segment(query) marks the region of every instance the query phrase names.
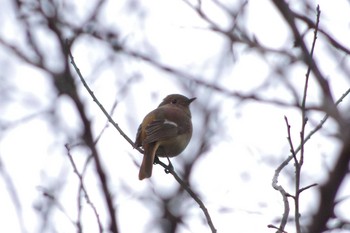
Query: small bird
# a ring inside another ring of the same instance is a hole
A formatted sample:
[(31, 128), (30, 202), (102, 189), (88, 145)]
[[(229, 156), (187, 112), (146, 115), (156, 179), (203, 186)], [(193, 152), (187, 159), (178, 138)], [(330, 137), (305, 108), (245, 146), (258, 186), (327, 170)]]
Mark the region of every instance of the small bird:
[(155, 156), (166, 157), (173, 157), (178, 155), (187, 147), (192, 135), (192, 130), (191, 113), (189, 107), (190, 103), (194, 101), (197, 98), (191, 98), (191, 99), (179, 94), (171, 94), (164, 98), (164, 99), (156, 109), (147, 114), (140, 125), (136, 137), (135, 144), (136, 148), (141, 146), (144, 150), (144, 157), (140, 168), (139, 175), (140, 180), (151, 177)]

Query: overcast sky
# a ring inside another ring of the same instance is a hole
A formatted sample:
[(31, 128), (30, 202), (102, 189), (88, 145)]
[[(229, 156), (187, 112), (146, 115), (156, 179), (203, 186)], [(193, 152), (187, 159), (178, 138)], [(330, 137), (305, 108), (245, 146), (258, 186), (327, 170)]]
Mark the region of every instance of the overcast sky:
[[(143, 60), (112, 52), (107, 44), (87, 36), (81, 36), (71, 50), (78, 66), (99, 100), (109, 112), (117, 102), (112, 117), (128, 136), (134, 139), (139, 124), (147, 113), (157, 107), (165, 96), (172, 93), (181, 93), (198, 99), (191, 106), (194, 125), (194, 132), (192, 140), (185, 152), (172, 160), (176, 171), (181, 176), (187, 156), (197, 149), (201, 136), (211, 134), (211, 144), (196, 164), (190, 178), (190, 185), (201, 198), (209, 211), (215, 226), (220, 233), (239, 232), (276, 232), (266, 227), (269, 223), (277, 225), (283, 210), (283, 202), (280, 194), (272, 188), (271, 184), (275, 169), (290, 153), (284, 116), (288, 117), (296, 147), (300, 140), (301, 115), (297, 109), (252, 101), (242, 101), (189, 82), (178, 82), (180, 78), (151, 65)], [(43, 198), (42, 189), (55, 192), (57, 198), (50, 221), (55, 227), (44, 232), (77, 232), (71, 221), (77, 217), (77, 192), (79, 181), (71, 166), (64, 144), (77, 144), (83, 128), (78, 115), (70, 99), (64, 96), (58, 98), (47, 73), (24, 63), (0, 43), (0, 122), (2, 127), (0, 134), (0, 232), (37, 232), (42, 222), (39, 209), (51, 200)], [(233, 92), (237, 91), (250, 94), (253, 90), (266, 99), (276, 99), (286, 103), (292, 103), (293, 95), (283, 80), (288, 80), (301, 97), (307, 68), (299, 62), (289, 64), (287, 58), (272, 53), (264, 55), (244, 45), (230, 45), (223, 36), (208, 29), (208, 24), (182, 0), (150, 0), (146, 2), (130, 1), (107, 1), (96, 25), (85, 25), (84, 30), (116, 29), (125, 48), (152, 56), (161, 63), (183, 71)], [(154, 219), (163, 215), (148, 194), (154, 192), (163, 197), (169, 196), (179, 188), (177, 182), (159, 166), (155, 165), (151, 180), (138, 181), (138, 171), (142, 156), (128, 144), (113, 127), (109, 126), (103, 133), (97, 145), (113, 192), (121, 232), (161, 232), (161, 227), (151, 227)], [(274, 49), (287, 48), (298, 57), (298, 50), (294, 48), (289, 28), (269, 0), (251, 0), (246, 4), (244, 18), (237, 22), (246, 25), (247, 33), (255, 36), (261, 44)], [(324, 182), (340, 147), (339, 141), (333, 136), (338, 130), (334, 121), (329, 120), (322, 130), (314, 136), (306, 146), (306, 156), (302, 176), (302, 186)], [(318, 1), (321, 11), (320, 25), (346, 46), (350, 40), (349, 1), (325, 1)], [(323, 37), (317, 41), (315, 55), (323, 73), (329, 80), (334, 98), (338, 99), (349, 88), (349, 79), (344, 72), (339, 72), (339, 66), (349, 67), (349, 63), (343, 56), (343, 63), (331, 56)], [(25, 34), (9, 1), (1, 1), (0, 6), (0, 37), (26, 51)], [(177, 232), (210, 232), (203, 213), (193, 199), (187, 199), (182, 203), (177, 203), (180, 210), (186, 209), (186, 222)], [(41, 28), (35, 31), (35, 36), (45, 52), (45, 63), (55, 71), (63, 68), (53, 35)], [(57, 1), (63, 17), (70, 23), (78, 27), (93, 5), (86, 1)], [(94, 136), (98, 137), (108, 121), (77, 79), (77, 85), (92, 123)], [(94, 168), (90, 165), (85, 176), (85, 182), (92, 202), (96, 205), (105, 226), (107, 214)], [(229, 28), (231, 21), (226, 13), (211, 1), (203, 1), (203, 8), (215, 23), (225, 29)], [(301, 213), (310, 216), (318, 205), (317, 187), (302, 193)], [(95, 216), (84, 200), (83, 220), (84, 232), (98, 232)], [(291, 162), (289, 166), (280, 176), (280, 183), (293, 193), (294, 169)], [(320, 91), (315, 81), (311, 77), (307, 103), (320, 105)], [(82, 147), (78, 147), (71, 151), (81, 172), (89, 152)], [(310, 112), (306, 132), (310, 131), (323, 118), (324, 112)], [(203, 127), (203, 116), (201, 111), (205, 106), (218, 111), (207, 127)], [(350, 203), (347, 199), (336, 211), (350, 222), (348, 212)], [(285, 63), (289, 71), (280, 79), (273, 68)], [(290, 1), (290, 5), (300, 13), (306, 12), (301, 1)], [(346, 181), (339, 194), (339, 198), (349, 195), (350, 187)], [(314, 33), (310, 29), (305, 38), (306, 45), (311, 46)], [(349, 101), (346, 97), (339, 108), (345, 112), (349, 107)], [(306, 15), (312, 19), (316, 19), (315, 7)], [(6, 176), (10, 177), (16, 191), (12, 191)], [(290, 223), (286, 232), (294, 232), (294, 226)], [(16, 198), (12, 192), (18, 193), (19, 205), (15, 204)], [(306, 224), (312, 219), (307, 216), (301, 223)], [(240, 2), (232, 1), (231, 5), (235, 8)], [(67, 38), (75, 34), (67, 30)], [(300, 23), (301, 32), (307, 28)], [(54, 108), (54, 117), (48, 113)], [(23, 231), (19, 218), (23, 220)]]

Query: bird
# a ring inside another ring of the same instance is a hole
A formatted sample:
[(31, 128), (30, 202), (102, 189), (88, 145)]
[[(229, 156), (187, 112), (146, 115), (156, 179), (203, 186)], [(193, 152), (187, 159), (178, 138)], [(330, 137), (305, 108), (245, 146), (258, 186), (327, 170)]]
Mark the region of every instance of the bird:
[(179, 155), (186, 148), (190, 141), (192, 136), (193, 127), (192, 125), (191, 114), (189, 106), (196, 98), (188, 98), (180, 94), (173, 94), (166, 96), (157, 108), (147, 114), (144, 118), (138, 129), (135, 142), (135, 147), (142, 147), (144, 151), (144, 154), (139, 173), (139, 179), (142, 180), (146, 178), (150, 178), (152, 174), (153, 164), (156, 156), (163, 157), (173, 157)]

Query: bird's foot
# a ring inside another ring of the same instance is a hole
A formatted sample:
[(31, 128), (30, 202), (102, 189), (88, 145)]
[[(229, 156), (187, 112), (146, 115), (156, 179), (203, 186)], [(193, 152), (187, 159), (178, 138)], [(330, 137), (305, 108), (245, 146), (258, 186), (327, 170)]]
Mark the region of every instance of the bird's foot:
[(165, 169), (165, 173), (167, 173), (167, 174), (172, 172), (173, 170), (174, 172), (174, 168), (168, 156), (167, 158), (169, 163)]

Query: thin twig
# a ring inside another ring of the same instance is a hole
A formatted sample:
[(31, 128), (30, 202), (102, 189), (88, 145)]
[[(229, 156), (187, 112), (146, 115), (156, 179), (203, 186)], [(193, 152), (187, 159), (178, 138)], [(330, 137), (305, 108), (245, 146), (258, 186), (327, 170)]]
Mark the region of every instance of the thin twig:
[(288, 136), (287, 137), (290, 147), (290, 151), (294, 159), (295, 163), (299, 162), (298, 161), (297, 159), (295, 150), (293, 144), (291, 137), (291, 130), (290, 132), (291, 127), (288, 121), (288, 119), (285, 115), (284, 117), (287, 127), (287, 132)]
[[(141, 153), (143, 154), (145, 152), (140, 148), (135, 146), (134, 142), (127, 136), (119, 126), (112, 118), (108, 112), (107, 112), (103, 106), (98, 100), (86, 82), (75, 62), (72, 54), (70, 50), (68, 52), (71, 62), (85, 88), (88, 92), (92, 98), (93, 100), (98, 106), (107, 118), (108, 120), (118, 131), (129, 143), (130, 144)], [(162, 164), (159, 160), (159, 164), (166, 168), (173, 175), (175, 179), (189, 194), (199, 205), (200, 207), (203, 211), (209, 225), (213, 233), (217, 232), (216, 231), (208, 211), (203, 203), (200, 199), (191, 189), (177, 174), (173, 169), (170, 169), (164, 163), (164, 166)]]
[(272, 1), (281, 13), (285, 20), (289, 25), (295, 39), (295, 43), (299, 46), (303, 55), (303, 60), (306, 65), (311, 68), (317, 82), (322, 91), (323, 95), (323, 104), (327, 112), (333, 116), (337, 121), (342, 121), (341, 116), (334, 102), (331, 92), (329, 84), (327, 80), (324, 76), (314, 60), (313, 59), (309, 51), (297, 26), (295, 21), (295, 17), (287, 2), (279, 0), (272, 0)]
[[(18, 222), (20, 228), (22, 233), (24, 233), (28, 232), (25, 227), (24, 221), (22, 214), (22, 207), (20, 199), (18, 195), (18, 191), (17, 191), (15, 183), (14, 184), (13, 179), (9, 173), (7, 172), (0, 156), (0, 175), (4, 180), (5, 186), (6, 184), (6, 191), (8, 192), (14, 206), (15, 212), (17, 216)], [(5, 190), (2, 191), (5, 192)]]
[[(284, 205), (284, 211), (282, 219), (283, 220), (288, 218), (289, 208), (288, 200), (286, 195), (287, 193), (281, 185), (278, 185), (278, 179), (281, 172), (289, 163), (294, 157), (292, 156), (294, 155), (289, 155), (277, 168), (274, 173), (274, 175), (272, 181), (272, 187), (276, 190), (280, 192), (282, 196)], [(323, 118), (320, 120), (319, 124), (314, 127), (306, 136), (304, 140), (304, 144), (305, 144), (311, 139), (313, 135), (321, 129), (326, 122), (330, 116), (329, 114), (325, 114)], [(350, 93), (350, 88), (344, 92), (344, 93), (336, 102), (337, 107)], [(300, 150), (302, 145), (301, 144), (295, 149), (295, 153), (298, 153)], [(288, 221), (281, 221), (281, 225), (285, 226), (287, 222)], [(284, 227), (280, 227), (280, 229), (284, 229)]]
[[(309, 65), (306, 74), (302, 101), (301, 106), (301, 115), (302, 121), (300, 135), (300, 158), (295, 163), (295, 197), (294, 201), (295, 207), (295, 215), (294, 213), (296, 232), (301, 233), (300, 216), (301, 216), (300, 211), (300, 200), (299, 198), (301, 193), (300, 189), (301, 177), (301, 171), (304, 160), (304, 154), (305, 128), (307, 123), (306, 108), (306, 102), (310, 75), (312, 68), (310, 63)], [(319, 6), (317, 7), (316, 26), (314, 32), (314, 36), (311, 48), (310, 56), (312, 60), (315, 48), (317, 38), (318, 28), (320, 16), (320, 11)]]
[(169, 159), (168, 158), (169, 164), (170, 165), (167, 165), (159, 160), (157, 160), (157, 164), (161, 165), (164, 169), (165, 167), (166, 172), (172, 174), (173, 176), (176, 180), (188, 193), (199, 205), (205, 215), (207, 222), (211, 229), (212, 233), (216, 233), (217, 231), (211, 219), (209, 212), (204, 204), (201, 200), (196, 193), (194, 193), (190, 187), (189, 188), (188, 184), (183, 181), (174, 170), (174, 169)]
[(103, 106), (98, 100), (86, 82), (81, 73), (74, 60), (74, 58), (70, 50), (69, 51), (69, 57), (73, 66), (81, 81), (85, 88), (88, 92), (90, 96), (91, 96), (93, 100), (101, 110), (107, 118), (108, 120), (118, 131), (128, 142), (136, 148), (133, 142), (123, 131), (119, 126), (112, 118), (110, 115)]
[(279, 233), (289, 233), (287, 232), (282, 229), (271, 224), (270, 224), (266, 227), (270, 228), (277, 229)]
[(196, 76), (168, 65), (155, 60), (152, 58), (138, 52), (129, 49), (123, 48), (124, 53), (135, 58), (140, 59), (159, 69), (163, 71), (174, 75), (177, 77), (182, 78), (188, 81), (189, 80), (194, 83), (210, 89), (215, 91), (223, 95), (230, 97), (234, 97), (238, 98), (242, 100), (252, 100), (268, 104), (271, 104), (284, 107), (300, 107), (298, 103), (290, 103), (276, 99), (270, 99), (264, 98), (254, 93), (248, 94), (238, 91), (233, 91), (226, 88), (210, 82), (205, 81), (205, 79)]
[(299, 189), (299, 193), (300, 193), (310, 188), (319, 185), (316, 183), (309, 185), (305, 187)]
[[(83, 177), (79, 172), (77, 168), (73, 158), (70, 151), (70, 147), (67, 143), (65, 146), (65, 147), (67, 151), (67, 154), (73, 168), (74, 173), (76, 174), (79, 180), (80, 185), (80, 189), (81, 189), (84, 195), (84, 197), (86, 201), (91, 207), (94, 213), (98, 224), (99, 230), (100, 233), (104, 232), (103, 231), (103, 229), (98, 212), (96, 207), (93, 202), (92, 202), (86, 189), (84, 184)], [(79, 221), (78, 222), (79, 224)]]
[[(290, 139), (289, 142), (290, 142), (292, 155), (289, 156), (276, 170), (274, 175), (272, 184), (273, 188), (281, 192), (282, 197), (285, 204), (285, 211), (281, 223), (281, 227), (278, 228), (280, 232), (283, 231), (286, 223), (285, 218), (288, 209), (289, 213), (289, 208), (288, 203), (286, 200), (286, 195), (285, 191), (281, 185), (278, 185), (278, 178), (280, 173), (284, 167), (288, 165), (290, 161), (294, 158), (296, 169), (296, 173), (298, 177), (296, 177), (296, 194), (294, 198), (296, 205), (295, 211), (296, 219), (296, 224), (297, 232), (301, 231), (299, 220), (300, 215), (298, 206), (299, 202), (299, 194), (305, 190), (318, 184), (313, 184), (303, 188), (300, 188), (300, 168), (303, 162), (304, 146), (307, 141), (322, 127), (330, 115), (327, 113), (317, 126), (307, 134), (305, 138), (305, 128), (307, 120), (306, 115), (306, 100), (309, 75), (312, 69), (310, 68), (316, 68), (311, 66), (312, 63), (307, 63), (309, 64), (308, 69), (306, 76), (303, 99), (301, 106), (302, 114), (302, 129), (300, 134), (301, 138), (300, 144), (294, 151), (293, 146)], [(317, 9), (317, 20), (315, 29), (314, 38), (310, 55), (313, 55), (317, 34), (320, 13), (319, 6)], [(335, 103), (335, 107), (349, 94), (350, 90), (349, 88)], [(295, 154), (299, 152), (301, 150), (301, 157), (299, 163), (296, 159)], [(289, 125), (287, 121), (286, 119), (287, 125)]]
[[(114, 233), (119, 233), (116, 215), (116, 208), (113, 202), (113, 198), (108, 186), (108, 178), (103, 167), (98, 151), (95, 145), (94, 138), (92, 133), (91, 124), (85, 112), (85, 107), (78, 95), (73, 78), (70, 73), (68, 60), (67, 60), (66, 68), (64, 76), (66, 80), (71, 86), (70, 90), (67, 94), (71, 97), (75, 104), (83, 124), (84, 128), (84, 132), (82, 137), (85, 143), (91, 151), (91, 154), (94, 160), (95, 167), (102, 187), (102, 192), (104, 196), (106, 203), (107, 208), (110, 218), (110, 223), (109, 230)], [(72, 57), (68, 41), (64, 41), (62, 46), (63, 46), (67, 56)]]

